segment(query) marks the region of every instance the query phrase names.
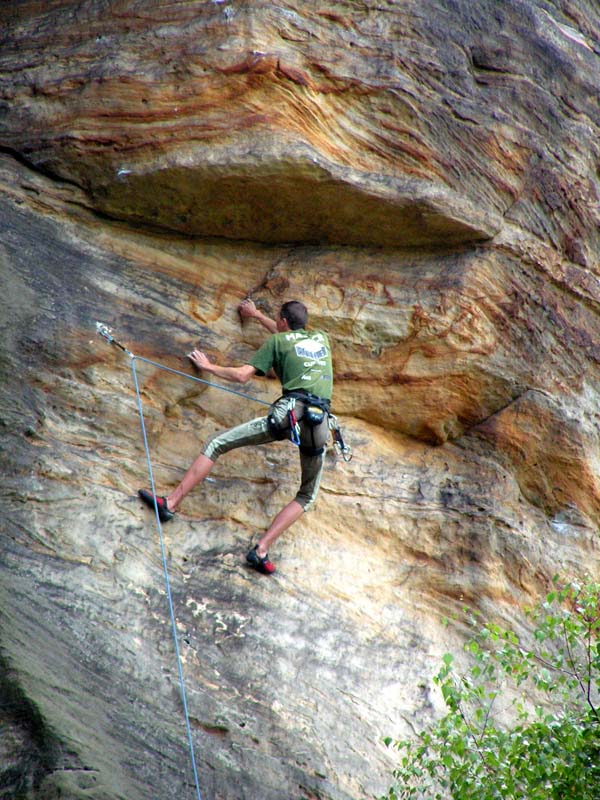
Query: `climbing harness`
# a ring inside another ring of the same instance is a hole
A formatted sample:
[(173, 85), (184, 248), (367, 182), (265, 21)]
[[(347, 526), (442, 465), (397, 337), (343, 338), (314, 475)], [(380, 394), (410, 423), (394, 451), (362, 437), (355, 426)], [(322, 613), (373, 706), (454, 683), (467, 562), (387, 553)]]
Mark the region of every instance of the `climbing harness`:
[(287, 392), (272, 404), (267, 420), (268, 426), (272, 436), (277, 440), (288, 439), (297, 446), (304, 455), (312, 456), (321, 455), (324, 451), (326, 443), (328, 428), (327, 422), (329, 415), (329, 401), (316, 396), (304, 391), (296, 390)]
[[(147, 435), (142, 402), (135, 362), (141, 361), (160, 369), (263, 405), (272, 406), (276, 405), (240, 391), (196, 377), (134, 354), (114, 337), (112, 330), (104, 323), (96, 322), (96, 332), (109, 343), (114, 345), (129, 356), (134, 384), (147, 463), (151, 492), (155, 499), (154, 505), (160, 545), (164, 578), (179, 678), (180, 690), (195, 785), (197, 800), (202, 800), (193, 742), (182, 663), (177, 633), (177, 628), (169, 576), (166, 551), (156, 497), (156, 491)], [(328, 402), (310, 395), (305, 399), (303, 415), (309, 428), (321, 425), (326, 414), (335, 445), (339, 448), (345, 461), (350, 461), (352, 457), (351, 449), (345, 445), (336, 417), (329, 412)], [(298, 396), (292, 394), (279, 399), (288, 400), (283, 419), (287, 424), (284, 431), (281, 421), (273, 420), (273, 413), (268, 416), (269, 426), (273, 434), (278, 430), (277, 438), (285, 438), (289, 435), (290, 440), (302, 449), (301, 434), (301, 427), (295, 413), (295, 407)]]
[(345, 462), (350, 462), (353, 456), (352, 449), (344, 441), (338, 418), (330, 412), (329, 401), (305, 391), (290, 391), (283, 396), (289, 398), (293, 407), (298, 399), (304, 403), (301, 419), (305, 424), (305, 438), (303, 442), (299, 436), (296, 442), (302, 451), (309, 455), (318, 455), (323, 452), (324, 447), (318, 447), (315, 441), (315, 431), (324, 421), (327, 416), (328, 427), (331, 432), (334, 444), (337, 448)]
[(301, 403), (301, 410), (300, 417), (302, 421), (299, 446), (301, 453), (308, 456), (320, 456), (324, 452), (329, 429), (328, 425), (330, 401), (304, 390), (293, 390), (286, 392), (285, 396)]

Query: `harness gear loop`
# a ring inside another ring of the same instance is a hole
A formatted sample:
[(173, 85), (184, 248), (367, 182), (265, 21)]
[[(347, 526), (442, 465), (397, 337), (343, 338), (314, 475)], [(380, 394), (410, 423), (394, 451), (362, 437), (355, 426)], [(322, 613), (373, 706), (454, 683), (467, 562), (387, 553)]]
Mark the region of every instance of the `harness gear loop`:
[(295, 414), (295, 399), (283, 396), (270, 405), (270, 411), (267, 418), (267, 423), (272, 436), (277, 440), (289, 439), (295, 444), (299, 444), (300, 428), (298, 421)]
[(290, 439), (295, 446), (300, 446), (300, 427), (295, 414), (295, 401), (290, 402), (290, 407), (288, 411), (288, 416), (290, 428)]

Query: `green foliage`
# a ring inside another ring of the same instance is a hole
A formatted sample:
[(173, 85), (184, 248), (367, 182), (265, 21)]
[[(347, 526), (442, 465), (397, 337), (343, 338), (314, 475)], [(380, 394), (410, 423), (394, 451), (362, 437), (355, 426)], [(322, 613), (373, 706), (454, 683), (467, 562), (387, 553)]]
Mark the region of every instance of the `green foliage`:
[(458, 676), (452, 655), (446, 654), (436, 680), (448, 709), (446, 715), (429, 729), (421, 732), (415, 739), (387, 743), (400, 751), (400, 766), (394, 771), (395, 783), (383, 800), (600, 800), (600, 584), (591, 583), (582, 587), (572, 584), (560, 588), (555, 579), (556, 590), (527, 615), (529, 632), (526, 642), (514, 632), (472, 617), (473, 635), (465, 646), (471, 666), (466, 674)]

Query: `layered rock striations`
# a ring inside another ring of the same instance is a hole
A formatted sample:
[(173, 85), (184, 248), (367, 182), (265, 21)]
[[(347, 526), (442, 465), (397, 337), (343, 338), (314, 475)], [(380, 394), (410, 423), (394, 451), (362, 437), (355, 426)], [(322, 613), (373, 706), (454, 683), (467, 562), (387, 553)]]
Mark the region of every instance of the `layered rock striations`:
[[(313, 325), (329, 330), (335, 354), (335, 408), (356, 456), (347, 464), (330, 450), (319, 501), (276, 545), (277, 574), (267, 579), (246, 570), (242, 555), (278, 509), (293, 496), (298, 478), (296, 453), (287, 443), (227, 455), (163, 532), (199, 784), (209, 800), (361, 800), (384, 792), (394, 762), (381, 737), (411, 733), (441, 709), (431, 678), (445, 649), (461, 650), (463, 605), (522, 627), (522, 611), (544, 592), (554, 574), (598, 577), (599, 310), (600, 16), (595, 3), (578, 0), (285, 3), (30, 1), (3, 4), (0, 37), (0, 237), (2, 519), (0, 668), (1, 785), (4, 798), (162, 799), (195, 797), (158, 534), (154, 519), (135, 498), (148, 476), (134, 383), (138, 379), (154, 478), (163, 491), (175, 485), (209, 434), (262, 412), (279, 391), (275, 380), (254, 381), (237, 396), (183, 377), (198, 377), (184, 355), (198, 345), (221, 363), (242, 363), (264, 338), (258, 326), (240, 322), (235, 306), (247, 295), (271, 315), (285, 298), (305, 297)], [(95, 335), (97, 320), (107, 323), (137, 360)]]

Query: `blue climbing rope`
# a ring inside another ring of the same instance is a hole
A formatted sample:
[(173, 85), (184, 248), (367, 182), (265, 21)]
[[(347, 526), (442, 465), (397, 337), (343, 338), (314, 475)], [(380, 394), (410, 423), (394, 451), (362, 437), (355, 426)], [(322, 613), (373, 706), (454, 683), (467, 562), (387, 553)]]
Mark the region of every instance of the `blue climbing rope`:
[(113, 336), (112, 330), (105, 324), (100, 322), (96, 322), (96, 332), (109, 343), (115, 345), (133, 359), (139, 360), (156, 367), (160, 369), (210, 387), (216, 388), (226, 392), (260, 404), (269, 406), (271, 403), (248, 394), (213, 382), (208, 381), (178, 370), (169, 367), (141, 356), (135, 355)]
[(151, 491), (155, 499), (155, 512), (160, 544), (165, 584), (178, 670), (180, 689), (189, 746), (194, 777), (197, 800), (202, 800), (193, 742), (191, 727), (189, 716), (186, 691), (178, 640), (175, 616), (168, 569), (166, 551), (156, 499), (156, 492), (152, 466), (144, 418), (143, 409), (137, 374), (135, 367), (136, 356), (130, 353), (130, 361), (134, 382), (148, 469)]
[(163, 370), (171, 373), (208, 386), (219, 389), (228, 393), (239, 396), (245, 399), (254, 401), (254, 402), (269, 406), (271, 403), (234, 389), (190, 375), (181, 371), (174, 369), (140, 356), (132, 356), (138, 360), (142, 361)]

